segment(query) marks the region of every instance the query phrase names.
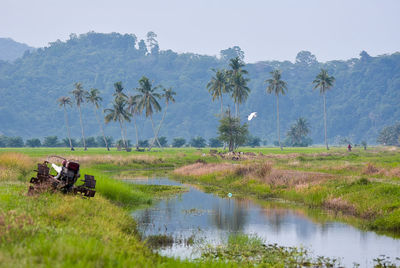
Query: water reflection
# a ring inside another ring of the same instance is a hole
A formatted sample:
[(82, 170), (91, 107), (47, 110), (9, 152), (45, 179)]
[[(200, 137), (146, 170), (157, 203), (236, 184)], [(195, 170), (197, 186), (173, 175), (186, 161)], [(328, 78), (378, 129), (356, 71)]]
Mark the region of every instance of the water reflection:
[[(305, 211), (286, 208), (275, 203), (267, 203), (260, 206), (248, 200), (239, 200), (232, 198), (221, 198), (212, 194), (207, 194), (191, 187), (189, 191), (176, 198), (163, 200), (150, 208), (134, 212), (133, 215), (139, 223), (139, 229), (145, 236), (157, 234), (166, 234), (183, 240), (191, 236), (195, 236), (195, 240), (200, 240), (204, 243), (218, 244), (226, 240), (230, 233), (239, 232), (255, 234), (263, 239), (268, 243), (275, 243), (285, 246), (304, 246), (312, 250), (315, 256), (337, 257), (342, 258), (342, 263), (352, 268), (354, 261), (364, 266), (371, 266), (373, 258), (383, 254), (394, 259), (400, 255), (400, 241), (393, 238), (378, 235), (372, 232), (365, 232), (345, 224), (327, 221), (323, 213), (317, 214), (313, 212), (313, 218), (307, 216)], [(184, 258), (197, 257), (197, 252), (191, 247), (177, 244), (170, 248), (163, 249), (159, 252), (164, 255)], [(133, 181), (137, 183), (159, 184), (170, 185), (181, 185), (177, 182), (166, 179), (152, 179), (148, 180)]]

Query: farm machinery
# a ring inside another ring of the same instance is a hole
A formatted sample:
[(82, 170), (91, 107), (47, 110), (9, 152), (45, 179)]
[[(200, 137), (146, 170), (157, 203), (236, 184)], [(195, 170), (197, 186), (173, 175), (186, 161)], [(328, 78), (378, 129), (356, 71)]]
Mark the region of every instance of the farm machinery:
[[(29, 187), (28, 194), (33, 194), (37, 192), (50, 191), (59, 191), (63, 193), (68, 193), (79, 194), (85, 197), (94, 197), (96, 190), (95, 192), (96, 181), (92, 175), (84, 175), (84, 180), (80, 181), (84, 183), (80, 185), (75, 185), (80, 177), (80, 165), (77, 161), (69, 160), (59, 156), (50, 156), (42, 163), (38, 163), (37, 173), (37, 177), (32, 177), (30, 181), (32, 185)], [(53, 175), (49, 173), (53, 168), (57, 174)], [(61, 162), (61, 165), (56, 164)]]

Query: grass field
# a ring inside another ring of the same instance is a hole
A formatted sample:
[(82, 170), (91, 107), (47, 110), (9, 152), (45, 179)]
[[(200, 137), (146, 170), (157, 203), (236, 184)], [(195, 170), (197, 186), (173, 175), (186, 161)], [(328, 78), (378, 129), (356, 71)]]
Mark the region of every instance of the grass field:
[(174, 171), (175, 176), (192, 183), (199, 183), (208, 191), (220, 192), (224, 194), (231, 192), (237, 195), (251, 196), (257, 199), (280, 198), (303, 204), (309, 207), (329, 209), (347, 216), (349, 215), (359, 219), (359, 227), (388, 233), (394, 236), (400, 236), (400, 151), (396, 148), (373, 148), (366, 151), (361, 149), (347, 152), (343, 149), (334, 149), (327, 152), (320, 149), (309, 148), (301, 150), (294, 149), (284, 150), (285, 154), (278, 154), (275, 150), (261, 149), (263, 156), (256, 155), (246, 160), (240, 161), (225, 161), (221, 163), (197, 163), (179, 168)]
[[(283, 267), (289, 263), (293, 265), (300, 265), (304, 260), (313, 261), (305, 252), (292, 248), (264, 246), (257, 239), (242, 237), (231, 238), (225, 248), (206, 248), (201, 259), (191, 262), (162, 257), (150, 250), (137, 232), (136, 223), (130, 216), (130, 211), (150, 205), (158, 199), (184, 191), (182, 187), (136, 185), (117, 180), (124, 177), (124, 171), (128, 176), (159, 173), (170, 174), (175, 169), (200, 165), (215, 165), (217, 169), (221, 165), (235, 165), (234, 173), (218, 172), (197, 176), (191, 180), (201, 183), (206, 179), (209, 186), (217, 186), (224, 191), (234, 187), (246, 195), (258, 195), (261, 200), (275, 191), (275, 187), (266, 181), (257, 181), (257, 178), (249, 179), (250, 174), (263, 175), (262, 163), (267, 163), (274, 169), (283, 169), (290, 165), (290, 158), (312, 157), (304, 163), (312, 163), (314, 157), (325, 151), (321, 149), (288, 149), (282, 153), (276, 149), (261, 149), (266, 159), (249, 159), (238, 162), (210, 155), (208, 149), (168, 149), (141, 153), (137, 152), (108, 151), (100, 149), (79, 150), (72, 152), (65, 148), (15, 149), (0, 149), (0, 267), (22, 267), (33, 266), (56, 267), (173, 267), (181, 266), (190, 267), (251, 267), (255, 264), (276, 267)], [(32, 196), (27, 195), (28, 181), (37, 162), (41, 162), (49, 155), (55, 154), (79, 160), (82, 166), (81, 173), (95, 175), (97, 182), (97, 195), (89, 200), (76, 196), (45, 193)], [(304, 194), (279, 186), (279, 196), (308, 204), (319, 205), (319, 199), (314, 197), (312, 204), (301, 199), (312, 194)], [(240, 259), (234, 258), (238, 254), (248, 255), (254, 245), (257, 249), (257, 261), (248, 258)], [(395, 164), (382, 161), (376, 167), (383, 168), (396, 168)], [(397, 218), (396, 214), (390, 214), (395, 220), (387, 217), (381, 218), (393, 224)], [(307, 167), (299, 165), (295, 169), (307, 169), (314, 170), (318, 165)], [(364, 161), (354, 158), (351, 163), (358, 165)], [(335, 163), (349, 160), (344, 155), (342, 159), (334, 159)], [(396, 181), (383, 174), (379, 179)], [(368, 153), (361, 152), (359, 157), (368, 158)], [(247, 152), (259, 152), (260, 150), (248, 148)], [(388, 204), (382, 201), (377, 207)], [(375, 224), (386, 225), (375, 220)], [(295, 256), (302, 256), (297, 262)], [(334, 154), (343, 152), (333, 150)], [(355, 187), (364, 187), (361, 183)]]

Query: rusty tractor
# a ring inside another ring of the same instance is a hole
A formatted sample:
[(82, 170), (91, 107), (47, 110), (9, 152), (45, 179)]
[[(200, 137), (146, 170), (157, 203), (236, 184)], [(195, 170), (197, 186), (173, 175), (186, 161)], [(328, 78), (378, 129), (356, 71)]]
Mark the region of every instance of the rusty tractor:
[[(80, 171), (79, 173), (80, 166), (77, 161), (69, 160), (59, 156), (49, 156), (46, 161), (38, 164), (37, 176), (31, 178), (30, 183), (33, 184), (29, 187), (28, 194), (33, 194), (37, 192), (50, 191), (59, 191), (63, 193), (68, 193), (79, 194), (85, 197), (94, 197), (96, 190), (95, 192), (96, 181), (92, 175), (84, 175), (84, 180), (81, 179), (82, 185), (75, 185), (75, 184), (80, 176)], [(58, 173), (55, 175), (49, 174), (52, 168)], [(57, 165), (56, 162), (61, 162), (61, 166)]]

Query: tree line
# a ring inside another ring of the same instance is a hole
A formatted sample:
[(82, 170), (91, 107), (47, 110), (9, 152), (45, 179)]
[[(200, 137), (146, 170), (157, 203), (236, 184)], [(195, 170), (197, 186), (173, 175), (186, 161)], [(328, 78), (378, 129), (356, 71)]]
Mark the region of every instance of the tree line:
[[(112, 107), (101, 110), (104, 114), (104, 122), (107, 124), (113, 121), (120, 125), (122, 146), (126, 150), (130, 150), (127, 138), (126, 123), (133, 121), (135, 129), (136, 139), (136, 150), (140, 150), (140, 145), (145, 145), (145, 143), (139, 143), (139, 131), (136, 122), (137, 117), (144, 115), (146, 119), (150, 117), (154, 137), (147, 146), (149, 151), (157, 143), (158, 147), (163, 147), (158, 137), (159, 132), (166, 115), (169, 104), (175, 102), (175, 97), (176, 93), (170, 88), (164, 88), (160, 85), (153, 86), (152, 82), (144, 75), (139, 81), (139, 86), (133, 89), (133, 94), (125, 94), (124, 88), (121, 81), (114, 83), (114, 89)], [(109, 150), (109, 145), (104, 132), (103, 124), (98, 115), (98, 111), (101, 107), (102, 98), (98, 89), (92, 88), (88, 91), (84, 90), (81, 83), (77, 82), (71, 92), (72, 98), (68, 96), (63, 96), (58, 99), (60, 107), (63, 107), (65, 118), (65, 123), (71, 150), (75, 150), (71, 139), (69, 121), (66, 106), (73, 106), (72, 97), (74, 101), (75, 106), (78, 110), (82, 139), (84, 150), (87, 150), (84, 127), (81, 109), (81, 107), (85, 102), (93, 106), (95, 115), (107, 150)], [(162, 110), (160, 103), (163, 100), (165, 104), (164, 112), (161, 120), (157, 126), (154, 125), (153, 114)]]
[[(207, 88), (212, 97), (212, 101), (219, 99), (220, 103), (220, 125), (218, 129), (219, 139), (227, 144), (230, 151), (245, 143), (248, 135), (248, 127), (246, 123), (242, 125), (240, 124), (239, 109), (239, 105), (245, 102), (251, 90), (247, 85), (250, 79), (244, 76), (249, 73), (244, 69), (243, 54), (242, 58), (238, 56), (230, 60), (229, 65), (230, 69), (226, 69), (212, 70), (215, 74), (207, 84)], [(285, 95), (287, 91), (287, 83), (281, 77), (281, 70), (277, 69), (270, 72), (271, 77), (265, 80), (267, 94), (274, 94), (276, 97), (276, 114), (278, 146), (283, 150), (283, 148), (280, 137), (279, 98), (280, 95)], [(291, 127), (287, 133), (287, 138), (284, 145), (299, 146), (308, 146), (312, 141), (307, 137), (310, 131), (310, 126), (305, 118), (300, 117)], [(314, 89), (319, 89), (320, 93), (323, 97), (324, 125), (324, 137), (326, 149), (329, 150), (327, 138), (326, 111), (326, 92), (333, 87), (335, 80), (334, 76), (329, 76), (328, 71), (322, 68), (320, 72), (312, 82), (314, 85)], [(232, 117), (229, 106), (224, 114), (223, 101), (223, 95), (226, 94), (231, 97), (235, 105), (235, 116)]]
[[(18, 136), (14, 137), (9, 137), (4, 135), (0, 135), (0, 148), (19, 147), (70, 147), (70, 141), (73, 147), (84, 147), (82, 139), (68, 138), (59, 139), (58, 136), (47, 136), (42, 139), (36, 138), (32, 138), (25, 140), (21, 137)], [(204, 138), (200, 136), (196, 136), (189, 140), (181, 137), (175, 137), (169, 144), (167, 137), (163, 136), (158, 138), (161, 146), (164, 147), (175, 147), (173, 148), (188, 147), (203, 148), (208, 146), (213, 148), (222, 147), (222, 142), (217, 137), (208, 139), (208, 141)], [(107, 146), (102, 135), (96, 137), (89, 137), (85, 138), (85, 143), (88, 148), (105, 148), (109, 147), (124, 148), (124, 144), (122, 139), (114, 141), (113, 137), (109, 136), (106, 136)], [(252, 147), (256, 147), (261, 145), (261, 139), (257, 137), (249, 137), (249, 138), (245, 145)], [(138, 141), (139, 147), (148, 147), (150, 143), (148, 139)], [(131, 140), (127, 140), (126, 143), (131, 146)]]

